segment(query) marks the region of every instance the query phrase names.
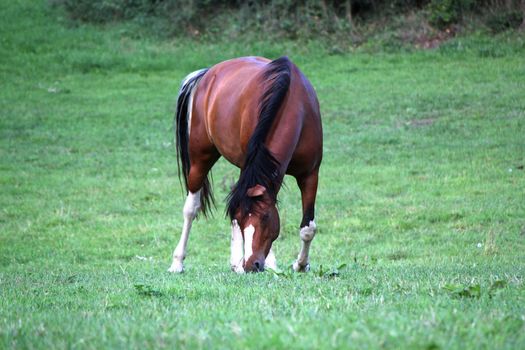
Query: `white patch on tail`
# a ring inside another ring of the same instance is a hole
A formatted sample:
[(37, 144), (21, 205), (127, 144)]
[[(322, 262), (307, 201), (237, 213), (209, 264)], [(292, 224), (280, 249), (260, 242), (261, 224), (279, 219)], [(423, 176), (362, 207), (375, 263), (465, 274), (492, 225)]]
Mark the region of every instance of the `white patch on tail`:
[(193, 72), (189, 74), (184, 78), (182, 83), (181, 86), (183, 87), (188, 84), (189, 81), (193, 78), (198, 75), (203, 71), (207, 69), (205, 68), (198, 70)]
[(191, 130), (192, 117), (193, 103), (193, 99), (196, 89), (197, 84), (192, 89), (189, 97), (188, 108), (188, 118), (187, 116), (188, 124), (188, 129), (187, 127), (188, 133), (188, 137), (190, 136)]
[[(193, 98), (196, 90), (197, 84), (194, 84), (191, 88), (190, 94), (189, 96), (187, 113), (188, 129), (188, 136), (190, 135), (191, 129), (192, 114), (193, 104)], [(201, 69), (196, 71), (195, 71), (186, 76), (183, 81), (181, 86), (183, 88), (189, 83), (191, 79), (198, 75), (203, 71), (207, 69)]]

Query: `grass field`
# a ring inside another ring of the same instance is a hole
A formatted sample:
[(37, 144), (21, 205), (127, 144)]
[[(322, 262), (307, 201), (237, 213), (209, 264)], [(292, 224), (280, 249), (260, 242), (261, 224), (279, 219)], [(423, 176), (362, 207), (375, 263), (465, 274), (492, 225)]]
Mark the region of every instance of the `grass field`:
[[(159, 42), (147, 37), (136, 37), (126, 25), (98, 28), (72, 25), (44, 3), (23, 0), (0, 3), (0, 270), (0, 348), (122, 348), (197, 348), (316, 349), (324, 348), (525, 349), (525, 38), (512, 33), (489, 38), (480, 34), (454, 40), (433, 51), (369, 52), (362, 50), (343, 55), (327, 55), (317, 43), (194, 43), (182, 40)], [(290, 178), (280, 194), (281, 235), (274, 245), (281, 273), (237, 275), (229, 270), (229, 223), (224, 217), (224, 197), (239, 171), (222, 160), (214, 169), (214, 186), (219, 205), (213, 219), (196, 221), (190, 240), (185, 274), (173, 275), (166, 272), (181, 229), (184, 195), (178, 180), (171, 120), (180, 79), (188, 72), (239, 55), (262, 55), (275, 58), (287, 53), (315, 85), (322, 106), (325, 146), (316, 217), (318, 232), (311, 249), (312, 271), (303, 275), (289, 272), (300, 245), (298, 227), (301, 218), (298, 189)]]

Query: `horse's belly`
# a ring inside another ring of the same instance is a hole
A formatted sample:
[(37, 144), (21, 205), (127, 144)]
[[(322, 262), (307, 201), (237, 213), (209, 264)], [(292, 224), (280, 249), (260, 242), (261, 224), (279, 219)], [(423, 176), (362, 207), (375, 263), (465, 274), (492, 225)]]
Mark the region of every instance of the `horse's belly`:
[(227, 160), (234, 165), (240, 168), (242, 166), (244, 158), (244, 152), (241, 151), (239, 146), (235, 147), (236, 146), (229, 147), (225, 144), (220, 143), (222, 144), (218, 145), (216, 143), (216, 147), (221, 155)]
[(211, 104), (206, 116), (208, 133), (210, 139), (221, 155), (233, 164), (239, 167), (243, 165), (248, 143), (257, 123), (257, 113), (249, 111), (257, 111), (257, 103), (252, 107), (253, 101), (244, 101), (241, 96), (237, 96), (233, 93), (221, 96), (217, 96), (216, 103)]
[(234, 116), (228, 117), (215, 114), (215, 117), (209, 119), (209, 136), (219, 153), (231, 163), (239, 167), (241, 167), (244, 161), (247, 144), (247, 139), (242, 139), (239, 119)]

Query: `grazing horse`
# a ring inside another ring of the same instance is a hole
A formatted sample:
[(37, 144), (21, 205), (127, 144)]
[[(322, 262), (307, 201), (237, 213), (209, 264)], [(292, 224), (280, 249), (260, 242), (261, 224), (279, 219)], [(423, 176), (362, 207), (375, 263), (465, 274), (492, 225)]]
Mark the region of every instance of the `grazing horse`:
[(174, 252), (170, 272), (182, 272), (188, 238), (193, 221), (200, 209), (205, 216), (214, 200), (207, 174), (221, 155), (240, 169), (240, 177), (228, 196), (227, 213), (231, 220), (231, 268), (238, 273), (263, 271), (265, 266), (276, 269), (275, 256), (272, 251), (272, 242), (279, 236), (280, 220), (276, 206), (277, 196), (285, 174), (294, 176), (301, 191), (303, 215), (300, 227), (301, 250), (293, 266), (294, 271), (309, 271), (309, 248), (316, 231), (314, 220), (314, 209), (318, 183), (318, 174), (322, 156), (322, 128), (318, 101), (314, 90), (309, 81), (286, 56), (273, 61), (259, 57), (245, 57), (226, 61), (209, 68), (190, 73), (183, 81), (179, 93), (175, 120), (176, 128), (176, 140), (179, 168), (188, 194), (183, 209), (184, 223), (180, 240)]

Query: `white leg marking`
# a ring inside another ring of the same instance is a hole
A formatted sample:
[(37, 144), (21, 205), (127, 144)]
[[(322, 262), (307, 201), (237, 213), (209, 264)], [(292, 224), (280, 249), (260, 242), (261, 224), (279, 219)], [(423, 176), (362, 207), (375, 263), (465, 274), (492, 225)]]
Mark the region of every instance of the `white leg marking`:
[(181, 236), (178, 244), (173, 253), (173, 259), (171, 267), (167, 270), (170, 272), (183, 272), (183, 261), (186, 255), (186, 248), (189, 235), (191, 229), (192, 223), (197, 214), (200, 207), (200, 201), (201, 189), (195, 193), (189, 192), (184, 206), (183, 211), (184, 222)]
[(252, 244), (255, 231), (254, 225), (250, 225), (244, 229), (244, 251), (245, 261), (248, 261), (251, 256), (252, 256), (253, 252)]
[(244, 261), (243, 243), (244, 244), (241, 230), (236, 219), (232, 221), (231, 246), (231, 250), (230, 263), (232, 271), (239, 273), (244, 273), (243, 263)]
[(265, 267), (273, 270), (277, 270), (277, 264), (275, 255), (273, 251), (273, 248), (271, 248), (266, 258), (265, 263)]
[(306, 226), (300, 229), (300, 236), (302, 241), (301, 248), (297, 260), (294, 262), (293, 267), (294, 271), (299, 271), (304, 272), (309, 270), (309, 249), (316, 232), (316, 225), (314, 221), (310, 221), (309, 226)]

